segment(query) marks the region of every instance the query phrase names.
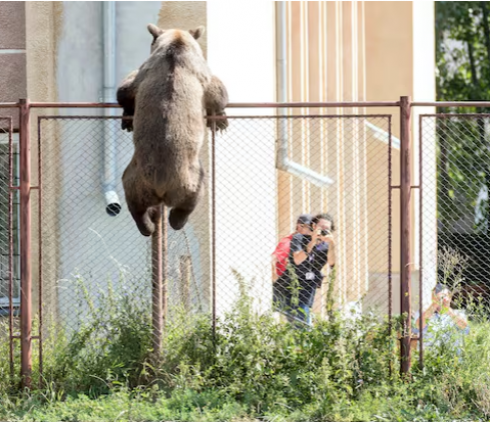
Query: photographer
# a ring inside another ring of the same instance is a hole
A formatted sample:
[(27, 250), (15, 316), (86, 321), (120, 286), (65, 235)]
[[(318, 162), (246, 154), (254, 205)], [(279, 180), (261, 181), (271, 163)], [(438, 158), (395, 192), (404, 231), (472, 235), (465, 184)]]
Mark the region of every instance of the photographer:
[(335, 264), (335, 243), (332, 233), (334, 226), (333, 218), (328, 214), (319, 214), (313, 218), (311, 223), (306, 232), (295, 234), (291, 240), (288, 270), (283, 273), (276, 282), (283, 293), (281, 304), (285, 307), (288, 314), (288, 320), (297, 319), (311, 325), (311, 311), (316, 291), (321, 285), (325, 276), (322, 271), (327, 263), (332, 268)]

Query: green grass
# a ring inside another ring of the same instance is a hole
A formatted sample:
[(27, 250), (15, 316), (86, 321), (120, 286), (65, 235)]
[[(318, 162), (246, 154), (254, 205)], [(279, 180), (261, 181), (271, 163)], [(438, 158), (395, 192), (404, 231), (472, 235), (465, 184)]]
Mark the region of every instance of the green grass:
[[(485, 419), (490, 415), (490, 323), (478, 314), (478, 309), (471, 310), (471, 329), (460, 356), (447, 344), (426, 353), (424, 370), (417, 369), (416, 355), (411, 380), (403, 380), (398, 375), (399, 364), (395, 332), (389, 333), (387, 322), (369, 313), (356, 320), (343, 319), (334, 314), (330, 320), (317, 323), (311, 331), (276, 322), (270, 315), (257, 315), (252, 312), (247, 292), (242, 289), (242, 299), (234, 311), (218, 321), (214, 337), (208, 315), (190, 315), (174, 310), (164, 338), (164, 353), (158, 363), (152, 358), (149, 311), (142, 304), (110, 289), (109, 293), (102, 296), (100, 306), (91, 306), (90, 297), (86, 296), (92, 315), (73, 336), (68, 336), (58, 327), (53, 327), (45, 342), (44, 387), (28, 392), (19, 391), (9, 378), (7, 342), (0, 342), (0, 420), (59, 421), (228, 421), (236, 420), (303, 421), (438, 421)], [(38, 370), (38, 362), (34, 361), (34, 375)]]

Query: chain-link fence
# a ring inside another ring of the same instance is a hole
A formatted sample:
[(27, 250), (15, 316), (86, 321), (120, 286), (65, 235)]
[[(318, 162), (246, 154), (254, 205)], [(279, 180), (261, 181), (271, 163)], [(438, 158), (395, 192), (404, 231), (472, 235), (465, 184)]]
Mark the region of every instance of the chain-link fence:
[[(233, 308), (239, 293), (239, 280), (243, 280), (253, 294), (256, 310), (269, 311), (271, 306), (281, 314), (289, 314), (286, 309), (274, 307), (274, 303), (290, 302), (289, 292), (292, 282), (287, 272), (276, 271), (271, 255), (281, 240), (293, 234), (298, 242), (306, 242), (310, 227), (297, 227), (297, 218), (302, 214), (327, 214), (332, 241), (326, 240), (330, 247), (318, 248), (316, 263), (303, 263), (294, 269), (299, 279), (299, 302), (304, 304), (313, 319), (326, 318), (328, 311), (344, 309), (348, 316), (351, 309), (363, 310), (374, 309), (386, 315), (391, 311), (389, 293), (389, 191), (390, 173), (389, 168), (390, 116), (323, 116), (298, 115), (280, 118), (263, 116), (257, 117), (229, 117), (229, 129), (222, 135), (216, 135), (215, 150), (214, 206), (215, 210), (216, 311), (219, 316)], [(287, 154), (287, 163), (280, 153), (285, 147)]]
[[(151, 266), (150, 239), (143, 237), (136, 231), (122, 194), (121, 175), (132, 155), (132, 142), (127, 133), (120, 130), (120, 120), (93, 117), (81, 118), (53, 118), (47, 117), (40, 120), (39, 128), (41, 169), (41, 204), (39, 237), (42, 242), (40, 258), (43, 293), (42, 300), (46, 318), (48, 312), (67, 328), (76, 330), (85, 317), (91, 312), (91, 307), (99, 307), (99, 300), (108, 291), (130, 295), (151, 309)], [(107, 213), (103, 194), (104, 168), (104, 142), (113, 142), (116, 148), (117, 164), (117, 190), (120, 194), (121, 212), (113, 217)], [(110, 126), (109, 136), (113, 139), (104, 139), (105, 125)]]
[[(230, 118), (229, 129), (204, 148), (203, 161), (211, 162), (210, 152), (215, 158), (214, 177), (208, 164), (204, 199), (185, 230), (176, 233), (166, 225), (167, 309), (170, 319), (174, 306), (182, 305), (197, 312), (208, 312), (214, 302), (214, 315), (222, 315), (234, 307), (239, 291), (239, 279), (247, 283), (257, 301), (257, 309), (271, 310), (273, 280), (271, 255), (280, 239), (296, 231), (296, 216), (305, 213), (329, 213), (335, 225), (332, 235), (335, 247), (335, 278), (327, 277), (318, 287), (311, 307), (318, 318), (324, 317), (328, 307), (365, 303), (366, 307), (375, 307), (386, 313), (389, 309), (388, 273), (389, 165), (390, 116), (329, 116), (325, 117), (295, 116), (285, 120), (288, 139), (277, 139), (277, 125), (283, 123), (274, 117)], [(76, 329), (92, 306), (97, 308), (100, 295), (108, 291), (127, 294), (149, 309), (151, 300), (151, 241), (139, 234), (125, 205), (121, 176), (132, 155), (133, 147), (130, 135), (119, 129), (119, 119), (57, 116), (41, 118), (39, 124), (41, 201), (39, 209), (39, 259), (45, 317), (52, 315), (70, 329)], [(106, 212), (103, 195), (104, 159), (104, 142), (115, 142), (117, 161), (117, 186), (122, 208), (118, 216), (111, 216)], [(298, 174), (278, 172), (276, 166), (277, 142), (288, 142), (292, 160), (305, 168)], [(325, 181), (312, 179), (313, 172), (323, 176)], [(104, 131), (104, 125), (110, 125), (110, 132)], [(102, 139), (108, 132), (113, 139)]]
[[(152, 304), (152, 271), (156, 252), (152, 249), (152, 239), (140, 234), (127, 208), (122, 185), (122, 175), (133, 154), (132, 134), (122, 131), (120, 118), (52, 116), (39, 118), (40, 172), (41, 201), (39, 211), (39, 256), (42, 306), (45, 323), (51, 320), (66, 328), (68, 332), (75, 332), (85, 320), (94, 318), (94, 313), (109, 313), (114, 310), (111, 306), (126, 300), (132, 302), (131, 306), (151, 316)], [(164, 323), (170, 323), (175, 312), (182, 309), (194, 312), (209, 312), (209, 287), (209, 271), (205, 270), (211, 258), (200, 252), (209, 242), (209, 226), (195, 224), (193, 219), (200, 217), (198, 212), (182, 231), (173, 231), (165, 221), (163, 225), (162, 254), (165, 309)], [(113, 167), (114, 187), (119, 199), (120, 212), (113, 212), (104, 199), (104, 192), (108, 165)], [(107, 155), (107, 143), (113, 146), (113, 162)]]
[[(488, 194), (490, 186), (490, 150), (489, 131), (490, 116), (483, 114), (440, 114), (421, 116), (421, 136), (423, 155), (422, 162), (426, 169), (422, 177), (424, 189), (429, 190), (434, 199), (426, 195), (420, 213), (437, 213), (437, 236), (428, 236), (425, 230), (422, 234), (422, 243), (425, 251), (424, 258), (427, 262), (423, 264), (428, 277), (448, 286), (452, 293), (453, 306), (463, 313), (468, 313), (468, 307), (478, 304), (482, 307), (482, 311), (490, 305), (490, 286), (488, 282), (490, 274), (490, 268), (487, 251), (490, 244)], [(429, 290), (426, 298), (430, 301), (431, 292)], [(423, 304), (426, 308), (431, 302)]]
[[(111, 312), (122, 312), (114, 305), (123, 303), (155, 328), (160, 316), (165, 330), (179, 330), (191, 316), (205, 316), (213, 326), (236, 308), (245, 290), (250, 296), (254, 313), (270, 313), (280, 320), (315, 324), (337, 312), (348, 318), (370, 312), (385, 318), (409, 311), (412, 319), (413, 345), (417, 344), (420, 316), (433, 304), (432, 291), (438, 282), (450, 287), (453, 307), (470, 318), (469, 307), (476, 303), (482, 313), (488, 304), (487, 266), (484, 253), (487, 244), (488, 198), (488, 115), (422, 115), (413, 121), (412, 145), (409, 131), (398, 135), (398, 117), (391, 114), (348, 114), (348, 108), (334, 115), (291, 106), (290, 114), (267, 114), (258, 106), (258, 115), (230, 113), (226, 132), (209, 131), (202, 150), (201, 161), (206, 172), (202, 199), (183, 230), (174, 232), (167, 223), (168, 214), (164, 213), (161, 242), (141, 235), (126, 207), (121, 177), (133, 153), (132, 135), (121, 130), (119, 116), (71, 115), (64, 113), (31, 117), (31, 187), (32, 289), (35, 331), (46, 357), (49, 326), (63, 327), (65, 334), (77, 333), (88, 320), (105, 325)], [(12, 277), (13, 305), (19, 292), (18, 247), (18, 178), (17, 139), (14, 133), (11, 154), (12, 187), (3, 179), (4, 198), (1, 225), (11, 234), (0, 242), (12, 264), (12, 272), (3, 275), (1, 288), (5, 296), (6, 277)], [(119, 208), (107, 205), (107, 189), (117, 192)], [(378, 107), (399, 106), (405, 114), (411, 105), (399, 103), (371, 105)], [(319, 233), (321, 243), (309, 245), (311, 231)], [(8, 141), (1, 166), (8, 174)], [(404, 325), (398, 335), (407, 341), (411, 333)], [(402, 113), (401, 125), (409, 129), (410, 116)], [(298, 223), (298, 217), (304, 214), (319, 218)], [(402, 160), (404, 150), (411, 151), (409, 161)], [(41, 315), (43, 328), (37, 329), (36, 321)], [(295, 253), (307, 250), (307, 259)], [(408, 354), (405, 341), (399, 350)], [(154, 284), (160, 278), (162, 289)]]
[[(299, 289), (313, 321), (328, 317), (328, 312), (341, 311), (346, 317), (372, 309), (384, 316), (391, 313), (390, 197), (391, 163), (398, 147), (391, 138), (391, 115), (294, 115), (282, 118), (275, 116), (229, 117), (229, 127), (225, 133), (210, 133), (201, 158), (207, 176), (202, 201), (183, 230), (174, 232), (164, 219), (162, 245), (164, 325), (178, 328), (181, 313), (211, 315), (214, 322), (233, 310), (245, 286), (253, 299), (253, 309), (259, 313), (276, 311), (279, 318), (292, 316), (289, 311), (279, 307), (276, 292), (284, 277), (277, 282), (272, 255), (279, 241), (297, 230), (296, 219), (301, 214), (328, 214), (330, 236), (315, 269), (315, 280), (298, 267)], [(152, 241), (139, 233), (125, 205), (121, 176), (133, 153), (132, 136), (120, 129), (120, 118), (93, 116), (41, 116), (37, 125), (38, 142), (32, 158), (33, 179), (38, 180), (40, 201), (33, 195), (33, 296), (46, 331), (52, 322), (64, 328), (66, 334), (77, 332), (84, 322), (114, 311), (113, 304), (124, 299), (150, 317), (152, 306), (152, 256)], [(109, 166), (114, 166), (115, 190), (119, 196), (121, 211), (110, 216), (103, 196)], [(112, 146), (112, 156), (107, 155), (107, 143)], [(42, 327), (40, 337), (48, 336)], [(280, 153), (286, 150), (286, 160)]]

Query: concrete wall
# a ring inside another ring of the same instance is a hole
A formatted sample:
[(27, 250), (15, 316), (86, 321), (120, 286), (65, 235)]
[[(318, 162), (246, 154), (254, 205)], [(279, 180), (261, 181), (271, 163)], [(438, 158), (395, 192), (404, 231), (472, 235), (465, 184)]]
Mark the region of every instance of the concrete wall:
[[(43, 209), (43, 219), (47, 224), (43, 224), (43, 267), (47, 269), (55, 267), (56, 271), (44, 275), (44, 285), (53, 287), (52, 298), (45, 296), (44, 302), (56, 301), (59, 315), (70, 326), (74, 326), (76, 321), (87, 309), (79, 307), (80, 299), (76, 294), (75, 282), (77, 273), (94, 294), (99, 289), (105, 290), (109, 280), (118, 281), (121, 269), (132, 282), (131, 276), (143, 278), (141, 273), (147, 265), (148, 243), (131, 232), (131, 220), (126, 209), (115, 219), (106, 214), (102, 191), (103, 157), (103, 122), (98, 120), (71, 120), (47, 120), (42, 123), (43, 167), (43, 204), (57, 204), (50, 209)], [(55, 100), (97, 102), (102, 100), (102, 7), (100, 2), (64, 2), (62, 19), (56, 39), (56, 46), (51, 47), (55, 57), (54, 77), (47, 86), (57, 94)], [(114, 129), (113, 136), (118, 138), (118, 177), (131, 156), (131, 138)], [(126, 63), (127, 69), (118, 69), (123, 73), (133, 69), (149, 50), (148, 41), (145, 46), (138, 37), (133, 37), (135, 44), (126, 42), (130, 48), (130, 57), (136, 59), (134, 63)], [(101, 114), (100, 110), (70, 110), (58, 110), (59, 114), (92, 116)], [(118, 13), (118, 25), (121, 19), (132, 19), (131, 13), (123, 14)], [(146, 12), (149, 20), (156, 18), (158, 7), (154, 14)], [(124, 196), (119, 182), (118, 193), (123, 201)], [(142, 4), (141, 11), (144, 17), (146, 8)], [(39, 78), (33, 77), (36, 84)]]
[[(63, 17), (63, 8), (61, 2), (26, 2), (25, 26), (26, 30), (26, 57), (27, 97), (32, 101), (56, 101), (58, 97), (56, 82), (57, 45), (60, 34)], [(47, 313), (45, 316), (57, 316), (57, 291), (56, 286), (59, 251), (59, 229), (57, 211), (57, 193), (60, 187), (58, 167), (44, 166), (44, 175), (50, 183), (46, 184), (42, 201), (43, 217), (41, 221), (38, 213), (39, 205), (39, 195), (37, 191), (32, 191), (31, 202), (33, 211), (32, 216), (32, 238), (33, 294), (35, 310), (39, 302), (38, 292), (39, 282), (39, 248), (40, 244), (39, 227), (43, 241), (43, 250), (46, 256), (42, 270), (44, 283), (44, 307)], [(40, 114), (47, 116), (56, 114), (56, 110), (48, 109), (46, 110), (34, 110), (31, 114), (31, 161), (32, 185), (39, 185), (38, 163), (37, 118)], [(60, 140), (56, 131), (51, 128), (45, 128), (44, 133), (43, 148), (50, 151), (51, 158), (56, 161), (60, 151)], [(51, 188), (55, 195), (49, 194)]]
[[(27, 90), (26, 61), (26, 11), (25, 2), (4, 1), (0, 5), (0, 102), (15, 102), (20, 98), (25, 98)], [(13, 124), (16, 129), (18, 125), (18, 113), (11, 109), (0, 109), (0, 117), (4, 116), (13, 117)], [(6, 122), (0, 122), (0, 128), (6, 128)]]

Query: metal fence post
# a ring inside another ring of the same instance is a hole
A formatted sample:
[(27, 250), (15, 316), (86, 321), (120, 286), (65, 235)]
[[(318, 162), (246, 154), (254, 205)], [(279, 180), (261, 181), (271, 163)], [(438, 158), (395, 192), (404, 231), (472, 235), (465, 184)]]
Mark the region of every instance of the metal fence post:
[(159, 206), (154, 223), (155, 223), (155, 229), (152, 235), (151, 245), (152, 249), (152, 318), (153, 340), (153, 351), (156, 359), (160, 358), (162, 350), (163, 317), (162, 284), (162, 211)]
[(161, 212), (160, 211), (161, 219), (160, 227), (161, 231), (161, 239), (162, 250), (161, 252), (162, 270), (162, 334), (165, 329), (167, 323), (168, 311), (168, 240), (167, 231), (168, 211), (167, 207), (162, 205)]
[(8, 286), (9, 308), (9, 343), (10, 365), (10, 373), (11, 379), (14, 379), (14, 320), (13, 293), (13, 267), (14, 247), (13, 224), (13, 194), (14, 190), (13, 175), (13, 141), (12, 137), (13, 131), (13, 126), (12, 117), (9, 120), (9, 164), (8, 163), (9, 171), (8, 181), (9, 193), (9, 205), (8, 226), (9, 248), (9, 279)]
[(32, 279), (31, 256), (31, 204), (30, 200), (31, 182), (30, 153), (30, 105), (27, 99), (19, 99), (20, 109), (19, 121), (20, 163), (20, 223), (21, 287), (20, 291), (21, 301), (21, 375), (23, 387), (31, 388), (32, 359)]
[[(392, 182), (392, 150), (393, 146), (392, 133), (392, 121), (390, 117), (389, 122), (388, 161), (388, 333), (390, 338), (392, 338), (393, 332), (392, 316), (393, 298), (392, 269), (392, 253), (393, 231), (392, 227), (393, 207), (393, 190), (394, 188)], [(393, 368), (392, 359), (389, 360), (389, 375), (391, 379)]]
[[(423, 116), (420, 114), (418, 127), (419, 137), (419, 215), (419, 261), (420, 265), (419, 272), (419, 315), (423, 316), (423, 303), (424, 299), (423, 284), (424, 271), (423, 242), (424, 237), (423, 228), (423, 184), (424, 186), (423, 177)], [(418, 326), (419, 334), (419, 368), (423, 369), (424, 352), (423, 347), (423, 342), (424, 338), (423, 331), (423, 318), (419, 318), (419, 328)]]
[(211, 132), (212, 132), (211, 145), (211, 196), (212, 218), (211, 246), (212, 250), (212, 264), (211, 287), (211, 294), (212, 326), (213, 338), (215, 338), (216, 332), (216, 258), (216, 143), (215, 145), (216, 137), (216, 119), (214, 113), (211, 117), (212, 121)]
[(402, 96), (400, 99), (400, 138), (401, 142), (400, 153), (400, 194), (401, 216), (401, 255), (400, 260), (401, 272), (400, 276), (401, 288), (401, 303), (402, 325), (401, 350), (401, 374), (408, 374), (411, 364), (410, 341), (411, 343), (411, 230), (411, 120), (411, 101), (409, 96)]

